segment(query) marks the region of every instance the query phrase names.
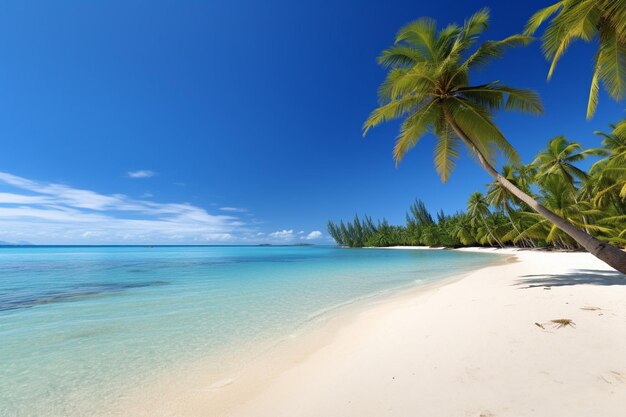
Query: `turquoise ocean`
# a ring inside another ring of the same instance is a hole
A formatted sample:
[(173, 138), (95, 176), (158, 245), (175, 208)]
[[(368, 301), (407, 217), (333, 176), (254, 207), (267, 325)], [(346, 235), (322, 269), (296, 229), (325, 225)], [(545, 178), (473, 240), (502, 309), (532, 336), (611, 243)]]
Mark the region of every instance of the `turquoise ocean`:
[(114, 415), (115, 408), (130, 390), (137, 390), (154, 378), (175, 372), (193, 363), (213, 364), (215, 373), (225, 373), (242, 364), (236, 358), (251, 357), (277, 340), (296, 335), (312, 321), (360, 302), (470, 271), (498, 261), (500, 255), (442, 250), (407, 250), (351, 249), (329, 247), (251, 246), (161, 247), (0, 247), (0, 416), (9, 417)]

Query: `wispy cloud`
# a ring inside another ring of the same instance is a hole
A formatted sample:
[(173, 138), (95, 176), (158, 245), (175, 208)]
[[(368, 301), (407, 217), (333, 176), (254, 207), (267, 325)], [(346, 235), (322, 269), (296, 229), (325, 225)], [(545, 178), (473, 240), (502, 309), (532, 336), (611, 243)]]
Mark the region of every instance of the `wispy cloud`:
[(27, 240), (37, 243), (200, 243), (245, 241), (258, 232), (233, 215), (211, 214), (202, 208), (186, 203), (160, 203), (138, 199), (133, 199), (121, 194), (108, 195), (89, 190), (76, 188), (61, 184), (39, 182), (0, 171), (0, 240), (12, 241)]
[(230, 207), (220, 207), (220, 209), (221, 211), (239, 213), (243, 213), (248, 211), (248, 210), (244, 208)]
[(131, 171), (127, 173), (128, 177), (133, 178), (148, 178), (152, 177), (156, 175), (156, 173), (150, 170), (139, 170), (135, 171)]

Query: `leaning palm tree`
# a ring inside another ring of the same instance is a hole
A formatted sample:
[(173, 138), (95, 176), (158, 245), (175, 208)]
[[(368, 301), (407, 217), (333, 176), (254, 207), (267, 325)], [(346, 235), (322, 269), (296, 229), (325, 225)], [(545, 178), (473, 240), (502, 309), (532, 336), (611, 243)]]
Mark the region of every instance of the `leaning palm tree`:
[(550, 23), (542, 36), (543, 50), (546, 57), (552, 61), (548, 74), (548, 79), (550, 79), (559, 60), (566, 51), (571, 42), (577, 40), (591, 41), (597, 36), (599, 41), (597, 50), (594, 60), (594, 67), (587, 108), (587, 119), (591, 118), (595, 112), (598, 102), (599, 85), (601, 81), (608, 93), (616, 100), (620, 100), (626, 95), (626, 0), (561, 0), (550, 6), (540, 10), (531, 17), (526, 25), (525, 34), (530, 35), (534, 34), (543, 23), (550, 19)]
[(443, 182), (447, 180), (454, 166), (460, 144), (464, 144), (488, 173), (507, 188), (511, 193), (569, 235), (590, 252), (618, 270), (626, 273), (626, 253), (596, 239), (548, 210), (495, 170), (495, 150), (500, 150), (511, 163), (517, 163), (520, 158), (493, 121), (493, 112), (500, 109), (540, 113), (542, 108), (539, 98), (534, 92), (506, 86), (498, 82), (472, 86), (469, 79), (470, 71), (491, 58), (500, 56), (506, 47), (527, 44), (530, 40), (527, 36), (516, 35), (497, 41), (486, 41), (469, 53), (477, 38), (488, 26), (489, 11), (484, 9), (471, 16), (462, 26), (450, 25), (438, 32), (435, 21), (424, 17), (400, 29), (394, 46), (382, 52), (378, 62), (390, 70), (379, 90), (381, 105), (373, 111), (364, 124), (364, 136), (373, 127), (385, 121), (403, 118), (393, 153), (397, 164), (428, 130), (432, 131), (436, 137), (435, 164)]

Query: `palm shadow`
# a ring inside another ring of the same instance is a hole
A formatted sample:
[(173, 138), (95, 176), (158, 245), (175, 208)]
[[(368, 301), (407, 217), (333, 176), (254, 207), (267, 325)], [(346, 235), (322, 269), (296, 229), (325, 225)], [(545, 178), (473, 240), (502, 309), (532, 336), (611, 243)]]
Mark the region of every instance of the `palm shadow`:
[(516, 285), (521, 286), (525, 288), (570, 286), (587, 284), (588, 285), (615, 286), (613, 285), (626, 285), (626, 275), (616, 271), (599, 270), (591, 269), (579, 269), (573, 272), (560, 274), (547, 274), (525, 275), (518, 281)]

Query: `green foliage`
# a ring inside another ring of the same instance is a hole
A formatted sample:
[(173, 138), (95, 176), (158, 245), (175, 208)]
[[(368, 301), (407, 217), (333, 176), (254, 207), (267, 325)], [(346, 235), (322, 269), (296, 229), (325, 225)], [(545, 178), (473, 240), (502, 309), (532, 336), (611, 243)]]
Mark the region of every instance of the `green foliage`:
[[(538, 95), (532, 91), (509, 87), (495, 81), (480, 85), (470, 83), (471, 70), (500, 55), (507, 47), (529, 44), (531, 35), (547, 20), (553, 18), (543, 37), (544, 50), (553, 63), (548, 76), (573, 39), (589, 41), (597, 35), (599, 39), (588, 109), (588, 118), (595, 112), (600, 81), (615, 99), (620, 100), (626, 90), (626, 0), (562, 0), (554, 5), (539, 11), (531, 18), (524, 35), (515, 35), (499, 41), (487, 41), (475, 47), (478, 38), (488, 26), (489, 12), (485, 8), (466, 19), (463, 25), (452, 24), (438, 31), (436, 22), (428, 17), (419, 19), (400, 29), (394, 44), (380, 55), (379, 63), (388, 69), (387, 77), (378, 89), (380, 106), (373, 110), (363, 126), (364, 137), (371, 127), (390, 120), (401, 119), (400, 130), (393, 151), (396, 165), (426, 132), (435, 135), (435, 167), (443, 182), (447, 181), (459, 154), (458, 149), (462, 144), (494, 179), (485, 196), (481, 193), (472, 194), (462, 221), (451, 220), (441, 212), (434, 224), (421, 224), (407, 215), (407, 226), (395, 228), (384, 223), (366, 243), (386, 245), (409, 240), (413, 243), (453, 245), (475, 242), (485, 245), (518, 244), (522, 246), (551, 245), (557, 247), (576, 248), (583, 247), (618, 270), (626, 272), (626, 258), (622, 252), (601, 243), (600, 239), (620, 245), (626, 240), (624, 228), (625, 166), (621, 151), (612, 148), (582, 151), (580, 145), (560, 137), (554, 138), (529, 166), (522, 167), (518, 154), (500, 131), (494, 120), (497, 110), (511, 110), (539, 114), (543, 110)], [(574, 164), (591, 154), (608, 155), (600, 164), (599, 173), (587, 173)], [(626, 122), (622, 121), (614, 129), (609, 141), (612, 145), (626, 130)], [(499, 173), (494, 162), (499, 152), (510, 166)], [(339, 242), (351, 245), (346, 238)]]
[(486, 41), (475, 47), (479, 37), (488, 26), (489, 18), (489, 9), (483, 9), (466, 19), (463, 25), (452, 24), (438, 31), (436, 22), (429, 18), (421, 18), (401, 28), (393, 45), (381, 53), (377, 61), (388, 70), (387, 78), (378, 89), (380, 106), (373, 110), (363, 126), (364, 135), (372, 128), (381, 123), (395, 119), (403, 119), (393, 152), (396, 163), (429, 131), (436, 136), (434, 161), (436, 169), (443, 182), (447, 181), (459, 156), (459, 149), (462, 143), (473, 153), (490, 162), (494, 161), (496, 152), (500, 152), (512, 163), (516, 163), (519, 158), (515, 150), (507, 141), (493, 120), (493, 115), (496, 110), (518, 111), (536, 114), (543, 112), (539, 96), (532, 91), (509, 87), (496, 81), (480, 85), (470, 84), (470, 72), (491, 59), (501, 57), (506, 48), (529, 44), (531, 38), (524, 35), (516, 35), (497, 41)]
[[(595, 132), (603, 139), (600, 148), (583, 150), (580, 144), (568, 141), (565, 137), (559, 136), (549, 141), (545, 149), (541, 150), (530, 165), (503, 166), (502, 175), (519, 188), (532, 195), (543, 205), (556, 214), (601, 240), (620, 246), (626, 246), (626, 129), (619, 129), (620, 123), (609, 133)], [(570, 237), (516, 198), (499, 181), (487, 185), (487, 194), (476, 192), (469, 197), (466, 211), (448, 215), (440, 211), (434, 218), (421, 200), (416, 200), (408, 209), (405, 225), (395, 226), (384, 220), (375, 224), (370, 217), (365, 216), (362, 222), (357, 215), (351, 222), (335, 224), (331, 220), (328, 225), (328, 232), (339, 244), (354, 247), (369, 246), (382, 247), (398, 245), (459, 247), (480, 245), (485, 246), (551, 247), (563, 249), (580, 249), (579, 245)], [(575, 165), (588, 156), (601, 157), (587, 172)]]
[(595, 112), (598, 102), (599, 86), (601, 82), (608, 93), (616, 100), (621, 100), (626, 92), (626, 0), (561, 0), (550, 6), (536, 12), (529, 20), (526, 26), (525, 35), (533, 35), (544, 22), (549, 22), (542, 36), (543, 51), (547, 59), (552, 61), (548, 74), (549, 79), (552, 75), (558, 62), (573, 41), (580, 40), (588, 42), (598, 39), (598, 47), (593, 64), (593, 72), (587, 108), (587, 118), (591, 118)]
[(328, 221), (327, 228), (330, 235), (338, 244), (354, 247), (361, 247), (366, 246), (366, 244), (377, 231), (378, 227), (373, 222), (371, 218), (366, 215), (362, 221), (356, 214), (353, 221), (345, 223), (341, 220), (339, 224), (336, 224), (331, 221)]

